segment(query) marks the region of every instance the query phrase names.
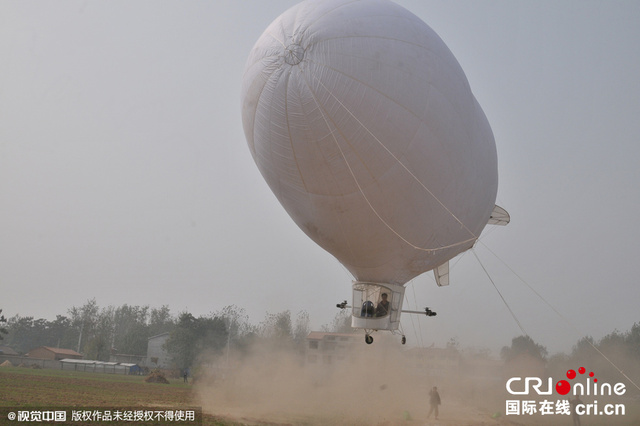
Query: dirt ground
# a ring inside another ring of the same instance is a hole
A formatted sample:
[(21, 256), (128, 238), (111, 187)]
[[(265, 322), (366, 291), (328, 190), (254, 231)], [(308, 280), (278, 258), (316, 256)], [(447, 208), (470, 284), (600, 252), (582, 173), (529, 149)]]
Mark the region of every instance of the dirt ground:
[[(456, 426), (500, 425), (543, 426), (571, 426), (573, 422), (571, 415), (557, 414), (505, 415), (506, 400), (519, 399), (507, 393), (505, 386), (507, 378), (514, 375), (513, 371), (477, 367), (469, 368), (462, 363), (456, 367), (441, 370), (417, 368), (398, 349), (398, 344), (385, 345), (377, 341), (375, 348), (359, 344), (339, 362), (301, 362), (299, 356), (272, 348), (254, 348), (249, 357), (230, 357), (231, 363), (225, 368), (212, 369), (201, 377), (194, 386), (195, 403), (206, 413), (235, 422), (253, 425), (303, 425), (307, 426), (368, 425), (390, 426), (403, 425)], [(582, 426), (616, 426), (639, 425), (640, 408), (635, 400), (628, 400), (627, 405), (627, 416), (610, 417), (600, 416), (582, 416)], [(442, 402), (439, 408), (439, 418), (429, 414), (429, 390), (437, 386)]]
[[(415, 374), (415, 369), (410, 367), (396, 349), (397, 345), (385, 346), (380, 343), (374, 352), (364, 345), (358, 345), (358, 351), (341, 362), (310, 365), (287, 353), (257, 348), (251, 356), (223, 371), (214, 371), (199, 380), (194, 387), (197, 404), (207, 413), (248, 424), (327, 425), (476, 425), (516, 424), (496, 413), (504, 409), (503, 383), (485, 381), (481, 378), (475, 383), (469, 377), (431, 377)], [(429, 390), (437, 385), (442, 400), (439, 419), (435, 421), (434, 414), (429, 418)]]

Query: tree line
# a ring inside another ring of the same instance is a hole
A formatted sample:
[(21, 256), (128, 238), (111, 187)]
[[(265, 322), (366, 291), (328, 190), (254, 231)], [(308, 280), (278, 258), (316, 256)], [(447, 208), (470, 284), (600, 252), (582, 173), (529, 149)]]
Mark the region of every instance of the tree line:
[(583, 366), (605, 377), (640, 377), (640, 322), (636, 322), (626, 333), (615, 330), (599, 340), (595, 340), (590, 336), (586, 336), (578, 340), (569, 354), (559, 353), (549, 356), (547, 347), (535, 342), (530, 336), (520, 336), (513, 338), (510, 346), (502, 347), (501, 356), (506, 365), (518, 363), (524, 359), (534, 360), (553, 377), (563, 377), (568, 368), (575, 369)]
[[(183, 368), (194, 364), (198, 356), (204, 352), (219, 354), (226, 348), (231, 348), (236, 355), (247, 351), (254, 343), (267, 343), (282, 349), (304, 352), (306, 338), (311, 329), (307, 311), (300, 311), (294, 317), (289, 310), (277, 313), (267, 313), (263, 321), (256, 325), (251, 323), (244, 309), (231, 305), (215, 312), (197, 317), (186, 311), (173, 315), (167, 305), (157, 308), (130, 305), (99, 307), (95, 299), (91, 299), (81, 306), (69, 308), (66, 315), (56, 315), (55, 320), (16, 315), (7, 319), (0, 308), (0, 345), (9, 346), (20, 354), (26, 354), (29, 350), (42, 346), (72, 349), (83, 354), (86, 359), (108, 361), (111, 353), (146, 355), (149, 338), (166, 332), (170, 334), (165, 346), (176, 367)], [(604, 373), (620, 369), (640, 374), (640, 321), (625, 332), (615, 330), (597, 341), (588, 336), (579, 339), (569, 354), (560, 353), (549, 356), (548, 349), (528, 336), (515, 336), (510, 345), (502, 348), (501, 357), (507, 365), (525, 357), (536, 360), (547, 369), (562, 375), (562, 369), (569, 365), (587, 365)], [(351, 332), (349, 311), (339, 311), (331, 323), (322, 327), (325, 332)]]
[(85, 359), (108, 361), (111, 354), (146, 355), (149, 337), (165, 333), (170, 333), (165, 348), (178, 368), (193, 365), (198, 355), (205, 351), (219, 353), (228, 345), (237, 350), (246, 350), (252, 342), (260, 339), (277, 341), (279, 345), (301, 349), (309, 332), (309, 317), (306, 311), (301, 311), (293, 318), (289, 310), (274, 314), (267, 313), (265, 319), (258, 325), (251, 324), (244, 310), (232, 305), (207, 315), (195, 316), (187, 311), (172, 315), (167, 305), (157, 308), (129, 305), (100, 307), (94, 298), (81, 305), (69, 308), (66, 315), (56, 315), (55, 320), (16, 315), (7, 319), (1, 315), (0, 322), (0, 345), (7, 346), (22, 355), (37, 347), (44, 346), (71, 349), (83, 354)]
[(171, 330), (175, 322), (168, 307), (154, 308), (147, 306), (133, 306), (125, 304), (119, 307), (109, 306), (101, 309), (93, 298), (81, 306), (69, 308), (66, 315), (57, 314), (55, 320), (16, 315), (6, 320), (7, 333), (2, 344), (10, 347), (20, 354), (26, 354), (29, 350), (42, 346), (72, 349), (84, 354), (86, 358), (102, 360), (107, 360), (113, 347), (120, 353), (135, 354), (146, 354), (148, 337)]

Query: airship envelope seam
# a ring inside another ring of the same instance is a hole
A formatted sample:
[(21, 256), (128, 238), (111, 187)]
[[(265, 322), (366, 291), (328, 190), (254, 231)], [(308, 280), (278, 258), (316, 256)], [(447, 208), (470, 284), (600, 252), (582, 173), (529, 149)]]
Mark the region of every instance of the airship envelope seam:
[(417, 275), (443, 265), (454, 256), (472, 247), (494, 210), (498, 182), (496, 145), (488, 122), (471, 91), (464, 72), (446, 45), (426, 23), (400, 6), (385, 0), (325, 0), (299, 3), (275, 19), (258, 40), (249, 55), (243, 78), (242, 97), (243, 127), (252, 156), (267, 183), (292, 219), (310, 238), (338, 259), (359, 281), (403, 285)]

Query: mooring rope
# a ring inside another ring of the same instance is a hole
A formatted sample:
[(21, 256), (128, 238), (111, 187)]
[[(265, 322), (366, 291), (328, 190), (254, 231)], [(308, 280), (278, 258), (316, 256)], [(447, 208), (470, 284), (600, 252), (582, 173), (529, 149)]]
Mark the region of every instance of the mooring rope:
[[(537, 291), (507, 263), (483, 242), (479, 240), (480, 243), (517, 277), (524, 284), (545, 304), (550, 308), (578, 335), (583, 335), (582, 331), (565, 316), (559, 311)], [(598, 348), (593, 343), (587, 339), (588, 344), (613, 367), (634, 386), (640, 391), (640, 386), (637, 384), (620, 368)], [(473, 251), (484, 270), (484, 266), (483, 266), (474, 250)]]

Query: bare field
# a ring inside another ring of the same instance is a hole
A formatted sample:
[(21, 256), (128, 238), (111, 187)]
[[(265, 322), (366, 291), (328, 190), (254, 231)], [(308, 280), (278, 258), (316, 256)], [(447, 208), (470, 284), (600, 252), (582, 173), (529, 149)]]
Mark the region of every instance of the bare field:
[[(299, 357), (284, 349), (257, 345), (249, 353), (230, 364), (227, 371), (207, 377), (204, 373), (195, 388), (196, 405), (202, 406), (204, 411), (248, 423), (255, 418), (255, 424), (266, 421), (278, 424), (315, 426), (334, 425), (365, 425), (394, 426), (398, 425), (469, 426), (487, 425), (560, 426), (574, 424), (570, 413), (506, 415), (506, 400), (534, 400), (538, 404), (549, 397), (554, 403), (558, 396), (510, 395), (504, 386), (508, 378), (535, 369), (537, 365), (518, 365), (518, 374), (506, 368), (491, 369), (467, 361), (456, 368), (433, 370), (428, 374), (408, 360), (395, 340), (379, 337), (374, 348), (362, 344), (353, 346), (345, 353), (342, 362), (301, 362)], [(582, 426), (622, 425), (640, 425), (640, 406), (629, 394), (626, 398), (615, 397), (609, 402), (600, 397), (600, 411), (605, 402), (625, 403), (626, 415), (613, 416), (595, 415), (581, 417)], [(429, 390), (436, 385), (442, 399), (438, 420), (430, 415)], [(585, 402), (592, 403), (594, 398), (584, 397)], [(217, 365), (214, 358), (210, 365)]]
[[(492, 419), (477, 410), (458, 407), (455, 414), (451, 412), (451, 403), (440, 412), (447, 412), (440, 421), (426, 420), (427, 407), (420, 403), (411, 411), (397, 408), (404, 406), (411, 409), (412, 401), (402, 401), (406, 396), (399, 383), (393, 380), (376, 387), (375, 392), (359, 395), (364, 398), (354, 406), (354, 399), (348, 395), (349, 387), (340, 391), (332, 386), (317, 385), (305, 390), (307, 377), (297, 376), (302, 382), (296, 380), (297, 370), (283, 371), (288, 362), (275, 362), (259, 380), (253, 367), (246, 370), (234, 380), (213, 382), (204, 380), (196, 385), (182, 383), (182, 379), (169, 379), (170, 385), (143, 382), (146, 376), (134, 376), (13, 367), (0, 368), (0, 407), (34, 409), (64, 406), (64, 407), (145, 408), (169, 407), (174, 408), (203, 407), (203, 425), (336, 425), (461, 425), (506, 424)], [(282, 375), (281, 379), (269, 383), (273, 375)], [(136, 422), (131, 424), (156, 424)]]
[[(248, 362), (231, 376), (223, 378), (203, 377), (195, 384), (185, 384), (182, 379), (169, 379), (170, 384), (145, 383), (145, 376), (132, 376), (12, 367), (0, 367), (0, 412), (5, 407), (28, 409), (59, 407), (101, 407), (112, 409), (146, 409), (203, 407), (203, 425), (231, 426), (238, 425), (281, 425), (330, 426), (347, 425), (412, 426), (417, 425), (450, 426), (504, 425), (572, 425), (571, 416), (530, 417), (495, 415), (504, 409), (504, 396), (498, 392), (503, 385), (481, 387), (480, 383), (456, 382), (451, 378), (443, 377), (438, 384), (443, 399), (438, 420), (428, 417), (429, 408), (426, 395), (431, 384), (403, 374), (402, 369), (392, 362), (381, 364), (362, 358), (357, 366), (351, 364), (347, 370), (312, 372), (304, 370), (289, 359), (263, 358), (254, 363)], [(582, 417), (582, 425), (636, 425), (640, 414), (640, 407), (630, 402), (626, 417)], [(152, 422), (129, 422), (128, 424), (180, 424)], [(0, 425), (5, 424), (6, 418), (0, 418)]]
[[(14, 367), (1, 367), (0, 372), (0, 407), (31, 409), (59, 407), (94, 408), (100, 407), (112, 409), (154, 409), (159, 408), (186, 409), (195, 406), (192, 396), (193, 392), (191, 385), (184, 384), (182, 379), (170, 380), (170, 385), (144, 382), (145, 376), (133, 376), (108, 374)], [(207, 415), (203, 415), (203, 425), (233, 425), (237, 423)], [(150, 422), (136, 422), (130, 424), (163, 424)], [(1, 418), (0, 424), (4, 424), (7, 419)]]

